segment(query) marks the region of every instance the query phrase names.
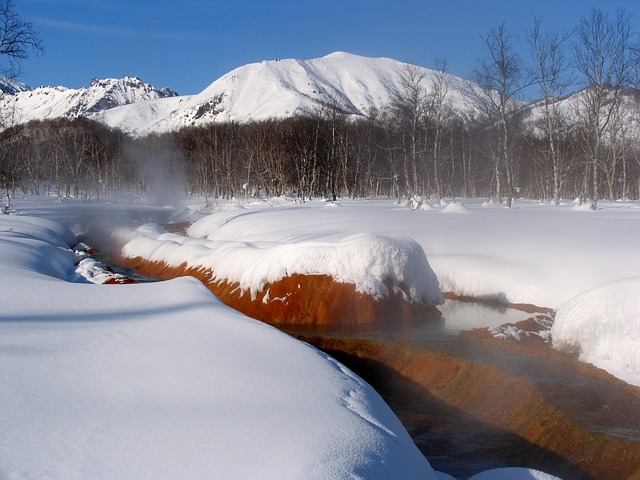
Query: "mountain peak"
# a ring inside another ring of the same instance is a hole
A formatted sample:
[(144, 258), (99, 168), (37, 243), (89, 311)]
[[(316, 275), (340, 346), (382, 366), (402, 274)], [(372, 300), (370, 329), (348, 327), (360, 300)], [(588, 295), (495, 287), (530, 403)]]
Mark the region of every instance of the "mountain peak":
[(323, 59), (329, 59), (350, 60), (376, 60), (376, 58), (368, 57), (344, 51), (335, 51), (324, 56)]

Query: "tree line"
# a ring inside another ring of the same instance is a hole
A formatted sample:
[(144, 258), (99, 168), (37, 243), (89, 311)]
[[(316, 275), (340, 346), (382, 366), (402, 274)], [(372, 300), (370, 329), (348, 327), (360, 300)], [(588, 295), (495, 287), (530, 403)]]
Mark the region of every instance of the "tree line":
[[(613, 19), (595, 9), (569, 34), (545, 31), (537, 18), (525, 36), (534, 65), (528, 69), (515, 51), (515, 37), (509, 34), (504, 22), (483, 37), (488, 57), (479, 63), (467, 92), (471, 108), (457, 110), (448, 90), (446, 61), (438, 60), (432, 74), (408, 63), (403, 70), (402, 88), (384, 109), (355, 120), (334, 100), (303, 116), (248, 123), (221, 123), (135, 138), (84, 118), (29, 122), (0, 132), (0, 186), (10, 195), (18, 192), (108, 200), (118, 193), (127, 192), (160, 200), (177, 195), (197, 195), (208, 199), (294, 195), (301, 202), (314, 198), (389, 196), (407, 200), (414, 208), (427, 201), (437, 202), (444, 197), (487, 197), (510, 205), (518, 196), (559, 202), (561, 198), (578, 198), (596, 208), (599, 199), (638, 199), (640, 192), (640, 92), (633, 88), (638, 79), (639, 50), (629, 18), (622, 10)], [(537, 86), (540, 98), (534, 111), (518, 99), (522, 91)], [(578, 82), (584, 87), (570, 101), (560, 102)]]

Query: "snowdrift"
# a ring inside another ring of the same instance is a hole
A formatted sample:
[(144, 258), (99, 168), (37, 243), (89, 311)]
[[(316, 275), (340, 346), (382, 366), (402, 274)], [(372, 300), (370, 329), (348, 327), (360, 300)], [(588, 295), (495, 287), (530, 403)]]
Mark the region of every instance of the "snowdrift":
[(436, 479), (435, 474), (390, 409), (370, 386), (337, 362), (309, 346), (223, 306), (201, 283), (191, 278), (140, 285), (110, 285), (74, 284), (67, 280), (75, 275), (76, 254), (69, 248), (76, 240), (71, 232), (55, 222), (24, 217), (2, 216), (0, 220), (0, 356), (2, 383), (0, 399), (0, 478), (121, 478), (299, 478)]
[(115, 236), (126, 241), (121, 252), (122, 257), (141, 271), (167, 278), (183, 275), (193, 275), (205, 282), (227, 304), (253, 317), (273, 323), (291, 323), (302, 324), (407, 322), (420, 318), (440, 316), (434, 306), (444, 301), (436, 278), (421, 247), (413, 240), (406, 238), (393, 238), (367, 234), (357, 234), (338, 241), (243, 242), (230, 240), (218, 241), (205, 238), (215, 227), (216, 216), (204, 218), (190, 227), (187, 236), (166, 232), (160, 225), (144, 225), (134, 232), (120, 231)]
[(551, 331), (554, 347), (563, 350), (579, 352), (581, 360), (591, 363), (608, 371), (630, 383), (640, 386), (640, 276), (606, 284), (583, 293), (564, 304), (558, 311)]

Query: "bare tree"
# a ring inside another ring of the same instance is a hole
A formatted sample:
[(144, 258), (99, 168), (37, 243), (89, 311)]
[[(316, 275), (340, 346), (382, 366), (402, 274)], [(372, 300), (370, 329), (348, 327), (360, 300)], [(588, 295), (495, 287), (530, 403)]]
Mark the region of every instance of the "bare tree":
[(514, 177), (515, 173), (514, 156), (511, 150), (513, 143), (513, 137), (517, 129), (515, 124), (518, 117), (515, 113), (520, 107), (516, 96), (528, 85), (522, 80), (523, 70), (521, 59), (514, 50), (513, 45), (514, 37), (508, 34), (504, 23), (491, 30), (482, 38), (488, 50), (489, 58), (481, 61), (479, 67), (474, 74), (474, 79), (478, 87), (473, 87), (471, 93), (486, 116), (489, 128), (497, 128), (497, 134), (493, 152), (496, 187), (496, 193), (501, 202), (501, 185), (502, 169), (504, 169), (506, 180), (507, 207), (511, 207), (515, 189)]
[(403, 138), (403, 168), (406, 190), (409, 197), (419, 193), (418, 167), (421, 150), (420, 140), (426, 107), (424, 79), (426, 71), (415, 65), (406, 62), (403, 68), (401, 83), (402, 90), (397, 94), (392, 106), (391, 114), (393, 121), (398, 124), (400, 134)]
[[(0, 58), (8, 60), (6, 65), (0, 64), (0, 74), (9, 79), (14, 79), (19, 72), (18, 65), (20, 60), (26, 59), (31, 51), (42, 52), (42, 45), (40, 40), (34, 31), (31, 23), (24, 20), (15, 12), (14, 5), (12, 0), (5, 0), (0, 6)], [(0, 174), (0, 180), (7, 196), (7, 210), (10, 205), (10, 198), (9, 187), (10, 179), (4, 175)], [(0, 112), (0, 127), (5, 123), (5, 112)], [(0, 90), (0, 96), (5, 95), (1, 88)]]
[(440, 203), (443, 195), (441, 174), (442, 154), (442, 148), (445, 123), (450, 116), (450, 110), (447, 97), (448, 91), (447, 78), (447, 62), (443, 59), (436, 59), (436, 69), (431, 79), (431, 88), (427, 96), (427, 114), (431, 123), (433, 132), (433, 136), (431, 148), (431, 155), (433, 167), (433, 175), (438, 202)]
[(585, 85), (581, 98), (582, 102), (580, 110), (581, 120), (584, 124), (585, 142), (588, 159), (591, 165), (591, 208), (596, 209), (599, 196), (600, 181), (599, 176), (600, 169), (599, 164), (604, 153), (605, 143), (609, 127), (615, 123), (615, 117), (620, 111), (623, 89), (631, 83), (634, 63), (631, 46), (632, 35), (631, 24), (631, 16), (622, 9), (618, 10), (614, 19), (610, 19), (607, 14), (598, 9), (594, 9), (580, 20), (576, 30), (577, 38), (573, 48), (577, 68), (583, 77)]
[(0, 56), (8, 60), (8, 65), (2, 67), (1, 73), (9, 78), (14, 78), (19, 72), (19, 61), (26, 59), (31, 52), (40, 53), (43, 49), (42, 43), (37, 34), (33, 29), (31, 22), (26, 21), (15, 11), (14, 2), (11, 0), (5, 0), (0, 6)]
[(542, 130), (546, 141), (547, 152), (551, 165), (553, 189), (553, 203), (559, 204), (563, 163), (560, 144), (561, 140), (561, 130), (564, 120), (558, 107), (558, 102), (566, 92), (571, 82), (568, 73), (568, 63), (565, 56), (565, 46), (570, 38), (570, 33), (561, 33), (541, 32), (541, 20), (535, 16), (533, 27), (527, 33), (531, 56), (535, 63), (535, 69), (532, 73), (533, 82), (538, 85), (542, 96), (543, 118), (539, 126)]

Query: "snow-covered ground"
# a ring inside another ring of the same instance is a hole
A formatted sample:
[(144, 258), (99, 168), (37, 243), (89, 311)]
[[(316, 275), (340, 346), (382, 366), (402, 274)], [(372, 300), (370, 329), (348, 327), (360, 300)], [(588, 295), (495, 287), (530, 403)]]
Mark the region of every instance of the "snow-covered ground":
[(521, 468), (502, 468), (500, 469), (493, 469), (473, 476), (468, 480), (561, 480), (556, 477), (545, 473), (529, 469)]
[[(72, 282), (78, 255), (68, 248), (76, 241), (72, 233), (57, 223), (17, 215), (23, 212), (64, 222), (77, 234), (97, 229), (97, 205), (26, 198), (14, 201), (15, 215), (0, 216), (0, 286), (2, 293), (0, 321), (0, 372), (4, 388), (0, 390), (0, 478), (162, 478), (185, 477), (256, 478), (330, 478), (436, 478), (390, 410), (371, 388), (343, 367), (309, 347), (224, 307), (199, 283), (189, 278), (143, 285), (99, 286)], [(413, 211), (390, 200), (294, 203), (286, 198), (265, 202), (223, 202), (208, 211), (200, 205), (188, 205), (172, 214), (174, 220), (203, 218), (191, 228), (189, 241), (166, 235), (164, 249), (172, 251), (171, 242), (200, 244), (204, 248), (233, 242), (226, 261), (242, 266), (242, 257), (250, 248), (282, 248), (283, 258), (300, 246), (319, 245), (323, 256), (334, 247), (341, 256), (350, 239), (369, 239), (357, 245), (390, 253), (370, 274), (374, 279), (385, 273), (389, 264), (404, 265), (402, 274), (415, 290), (430, 274), (412, 272), (407, 259), (418, 259), (421, 270), (429, 265), (444, 292), (559, 308), (556, 328), (560, 348), (573, 337), (588, 362), (601, 357), (625, 369), (626, 381), (640, 379), (637, 359), (611, 353), (637, 350), (638, 336), (639, 261), (640, 207), (634, 203), (603, 204), (599, 211), (586, 211), (569, 202), (561, 206), (520, 201), (511, 209), (478, 200)], [(136, 239), (135, 224), (168, 221), (172, 209), (111, 206), (98, 216), (113, 225), (121, 214), (128, 229), (117, 233)], [(275, 253), (257, 270), (262, 276), (282, 266)], [(363, 263), (339, 263), (354, 279)], [(155, 225), (143, 229), (151, 240), (163, 236)], [(536, 472), (522, 470), (523, 478), (547, 478)], [(506, 478), (503, 471), (480, 478)], [(314, 264), (298, 257), (295, 266)], [(604, 340), (592, 347), (593, 338)]]

